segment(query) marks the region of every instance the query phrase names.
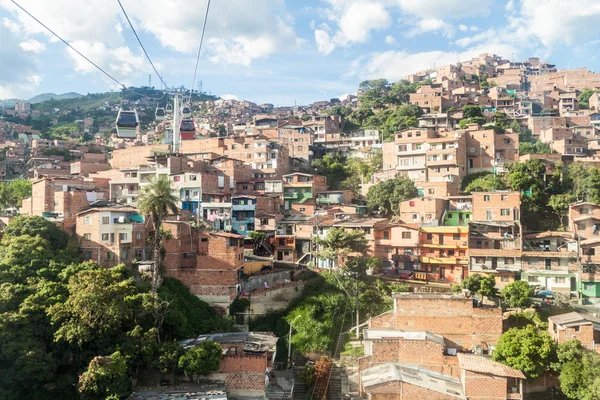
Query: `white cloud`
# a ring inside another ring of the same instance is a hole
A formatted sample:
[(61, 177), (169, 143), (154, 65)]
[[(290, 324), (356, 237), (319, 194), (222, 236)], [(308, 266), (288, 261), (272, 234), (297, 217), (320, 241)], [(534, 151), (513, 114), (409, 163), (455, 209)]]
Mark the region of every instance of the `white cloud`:
[(239, 100), (237, 96), (232, 94), (225, 94), (220, 96), (223, 100), (234, 100), (238, 101)]
[(437, 19), (458, 19), (468, 17), (489, 15), (492, 0), (438, 0), (434, 1), (414, 0), (398, 0), (399, 5), (403, 11), (420, 17), (424, 19), (432, 18)]
[(397, 42), (395, 38), (393, 36), (389, 35), (385, 37), (385, 40), (388, 45), (395, 45)]
[(460, 24), (459, 26), (459, 30), (462, 32), (464, 32), (468, 31), (469, 28), (465, 25), (464, 24)]
[[(92, 60), (115, 78), (126, 85), (130, 84), (131, 81), (142, 74), (147, 74), (151, 69), (145, 58), (142, 54), (138, 55), (133, 54), (129, 48), (125, 46), (114, 48), (106, 47), (104, 43), (99, 42), (91, 43), (80, 41), (72, 42), (73, 47)], [(69, 55), (75, 63), (74, 70), (80, 73), (84, 73), (99, 72), (96, 68), (80, 56), (70, 49), (66, 49)], [(106, 76), (106, 80), (113, 86), (115, 83)]]
[(21, 29), (19, 24), (14, 21), (9, 19), (5, 17), (5, 18), (2, 19), (2, 26), (6, 28), (11, 32), (14, 34), (20, 33)]
[(454, 28), (451, 24), (447, 23), (440, 19), (430, 18), (419, 20), (416, 24), (407, 34), (408, 37), (416, 36), (416, 35), (425, 33), (434, 32), (440, 32), (446, 37), (453, 37), (454, 33)]
[(332, 43), (331, 38), (328, 32), (317, 28), (314, 32), (316, 45), (319, 52), (326, 55), (332, 52), (336, 47), (334, 43)]
[(39, 53), (43, 52), (46, 48), (46, 45), (33, 39), (29, 39), (19, 44), (21, 48), (25, 51), (27, 51), (35, 53)]
[(510, 12), (511, 11), (514, 9), (514, 2), (513, 0), (509, 0), (506, 5), (505, 8), (505, 10)]
[(37, 65), (34, 53), (24, 51), (19, 45), (19, 39), (11, 29), (9, 24), (8, 28), (4, 23), (0, 25), (0, 52), (3, 60), (10, 60), (10, 62), (0, 62), (0, 98), (28, 98), (39, 85), (42, 79), (42, 75), (38, 72)]
[(476, 46), (460, 52), (433, 51), (416, 53), (411, 53), (405, 50), (401, 51), (390, 51), (373, 53), (359, 59), (353, 63), (351, 72), (345, 77), (355, 77), (361, 79), (371, 79), (384, 78), (392, 81), (396, 81), (404, 78), (408, 75), (419, 71), (426, 70), (445, 65), (454, 64), (460, 60), (467, 60), (487, 52), (506, 56), (519, 51), (509, 44), (498, 43), (492, 46)]
[(597, 36), (600, 32), (600, 25), (597, 21), (600, 17), (600, 3), (596, 0), (578, 0), (576, 3), (562, 0), (522, 0), (519, 12), (519, 22), (525, 32), (536, 37), (545, 47), (550, 48), (558, 44), (573, 45), (581, 41)]
[(328, 0), (331, 8), (324, 10), (327, 17), (338, 25), (338, 29), (332, 36), (328, 32), (322, 29), (315, 30), (315, 40), (319, 51), (324, 54), (328, 54), (338, 46), (346, 46), (356, 43), (365, 43), (368, 39), (371, 31), (386, 29), (391, 25), (392, 21), (391, 17), (386, 8), (381, 2), (365, 1), (354, 1)]

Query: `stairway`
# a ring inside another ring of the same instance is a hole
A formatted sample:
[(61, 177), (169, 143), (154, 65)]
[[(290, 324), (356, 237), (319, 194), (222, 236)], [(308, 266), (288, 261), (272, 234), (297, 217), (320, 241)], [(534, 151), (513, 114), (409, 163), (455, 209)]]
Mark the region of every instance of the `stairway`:
[[(305, 383), (300, 379), (299, 379), (297, 374), (296, 373), (294, 378), (293, 399), (296, 400), (309, 400), (310, 393), (307, 393)], [(295, 368), (294, 372), (298, 372), (302, 370), (301, 368)]]
[(342, 400), (342, 390), (341, 367), (340, 366), (333, 364), (328, 389), (328, 400)]

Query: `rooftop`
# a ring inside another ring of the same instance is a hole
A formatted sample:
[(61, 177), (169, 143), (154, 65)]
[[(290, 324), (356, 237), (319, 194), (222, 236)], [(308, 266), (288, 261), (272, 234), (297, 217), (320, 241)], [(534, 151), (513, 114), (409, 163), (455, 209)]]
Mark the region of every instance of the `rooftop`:
[(217, 343), (225, 343), (229, 344), (234, 343), (244, 343), (244, 351), (253, 352), (274, 352), (277, 344), (278, 338), (271, 333), (265, 332), (230, 332), (228, 333), (220, 333), (201, 335), (196, 338), (183, 340), (179, 342), (184, 348), (188, 349), (197, 345), (206, 340), (211, 340)]
[(367, 340), (391, 338), (399, 338), (409, 340), (419, 340), (426, 341), (426, 340), (437, 343), (441, 345), (445, 345), (444, 338), (437, 334), (426, 331), (419, 331), (409, 332), (396, 330), (380, 329), (364, 329), (364, 339)]
[(600, 319), (588, 314), (583, 314), (576, 312), (572, 312), (549, 317), (548, 320), (553, 322), (557, 325), (570, 325), (593, 324), (600, 324)]
[(482, 356), (463, 353), (458, 353), (459, 366), (463, 369), (470, 371), (484, 373), (499, 376), (518, 378), (525, 379), (524, 374), (520, 371)]
[(398, 381), (428, 389), (458, 398), (464, 399), (463, 391), (461, 383), (458, 378), (441, 374), (408, 364), (394, 363), (385, 363), (364, 370), (361, 374), (361, 379), (363, 387), (367, 389), (374, 386), (391, 382)]

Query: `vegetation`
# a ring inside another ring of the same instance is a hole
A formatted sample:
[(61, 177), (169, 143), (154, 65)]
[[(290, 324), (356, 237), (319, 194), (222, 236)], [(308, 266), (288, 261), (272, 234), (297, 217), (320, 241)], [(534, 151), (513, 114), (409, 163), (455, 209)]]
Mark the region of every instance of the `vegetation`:
[(503, 289), (501, 293), (503, 300), (505, 304), (512, 308), (516, 308), (520, 309), (525, 308), (531, 304), (531, 300), (534, 294), (534, 289), (528, 282), (521, 280), (517, 280), (506, 285)]
[(552, 154), (557, 152), (551, 148), (550, 144), (539, 141), (533, 142), (519, 142), (519, 155), (534, 154)]
[(576, 340), (574, 340), (560, 344), (557, 349), (557, 362), (553, 367), (560, 372), (559, 379), (562, 392), (567, 396), (572, 399), (592, 400), (600, 398), (600, 355), (594, 352), (586, 350), (582, 347), (580, 342)]
[(375, 210), (378, 210), (381, 215), (388, 217), (395, 215), (399, 215), (400, 209), (400, 202), (417, 196), (417, 189), (413, 181), (406, 177), (395, 177), (397, 178), (387, 180), (370, 187), (366, 197), (368, 206)]
[(19, 217), (10, 222), (0, 242), (0, 398), (13, 399), (61, 399), (79, 397), (93, 399), (126, 398), (130, 390), (130, 382), (140, 368), (159, 368), (172, 372), (176, 371), (173, 362), (184, 353), (172, 341), (218, 330), (231, 329), (231, 322), (223, 319), (213, 310), (194, 296), (179, 282), (167, 279), (157, 294), (153, 294), (143, 280), (136, 280), (132, 270), (122, 265), (107, 270), (91, 262), (81, 262), (78, 253), (71, 246), (67, 236), (52, 223), (38, 217)]
[(506, 186), (502, 178), (491, 172), (481, 172), (468, 175), (463, 179), (461, 191), (464, 193), (469, 194), (473, 192), (488, 191), (499, 190), (506, 189)]
[(160, 178), (152, 180), (150, 184), (144, 187), (140, 196), (138, 205), (140, 212), (151, 218), (154, 228), (154, 233), (152, 239), (153, 256), (152, 277), (152, 291), (156, 292), (162, 283), (163, 275), (161, 235), (160, 234), (163, 221), (170, 211), (174, 214), (178, 213), (177, 199), (173, 194), (171, 186), (171, 181), (166, 177), (160, 177)]
[(211, 372), (217, 371), (220, 366), (220, 362), (222, 358), (223, 350), (217, 343), (211, 340), (206, 340), (188, 350), (188, 351), (179, 358), (178, 367), (184, 371), (185, 375), (190, 376), (208, 375)]
[(32, 187), (31, 181), (23, 179), (15, 179), (0, 185), (0, 208), (5, 209), (11, 207), (20, 208), (24, 199), (31, 197)]
[(483, 296), (491, 297), (497, 295), (497, 290), (495, 286), (496, 282), (496, 276), (493, 274), (486, 275), (476, 274), (471, 274), (464, 279), (462, 283), (462, 287), (469, 290), (473, 294), (479, 293), (482, 297), (483, 302)]
[(590, 98), (596, 91), (592, 89), (586, 88), (581, 93), (578, 98), (579, 107), (583, 109), (589, 109), (589, 100)]
[(346, 190), (359, 191), (362, 181), (369, 181), (374, 173), (382, 169), (382, 152), (374, 152), (371, 159), (366, 160), (355, 157), (346, 158), (338, 154), (333, 154), (329, 153), (321, 158), (313, 159), (312, 166), (315, 174), (322, 175), (327, 178), (328, 186), (329, 190)]
[(528, 325), (523, 328), (512, 328), (505, 332), (500, 338), (493, 356), (493, 360), (501, 362), (523, 372), (527, 378), (534, 379), (542, 375), (545, 371), (549, 369), (555, 353), (556, 345), (555, 343), (547, 332), (537, 330), (533, 325)]

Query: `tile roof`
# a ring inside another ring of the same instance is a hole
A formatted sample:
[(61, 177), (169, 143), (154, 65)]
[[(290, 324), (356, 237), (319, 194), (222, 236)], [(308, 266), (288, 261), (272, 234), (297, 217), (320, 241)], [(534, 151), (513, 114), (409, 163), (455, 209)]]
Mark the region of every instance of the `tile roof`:
[(562, 314), (549, 317), (548, 319), (558, 325), (565, 325), (581, 323), (591, 323), (600, 324), (600, 319), (588, 314), (584, 314), (576, 312), (571, 312), (569, 313)]
[(525, 379), (525, 375), (520, 371), (482, 356), (463, 353), (458, 353), (459, 366), (463, 369), (476, 372), (485, 373), (497, 376), (511, 377)]

